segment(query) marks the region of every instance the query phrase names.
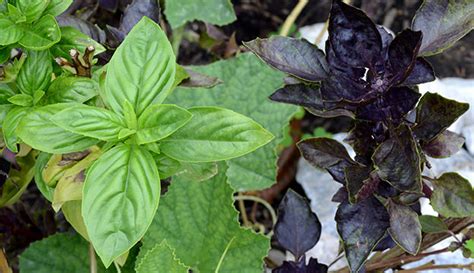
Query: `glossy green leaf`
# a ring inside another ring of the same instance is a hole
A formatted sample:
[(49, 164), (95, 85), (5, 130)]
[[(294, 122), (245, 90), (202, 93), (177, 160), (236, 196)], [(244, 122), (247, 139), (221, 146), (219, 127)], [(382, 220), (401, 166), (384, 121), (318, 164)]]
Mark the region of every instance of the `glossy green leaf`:
[(420, 249), (421, 245), (422, 238), (421, 225), (419, 220), (418, 215), (415, 211), (408, 206), (398, 204), (394, 202), (389, 199), (388, 205), (387, 209), (390, 216), (390, 225), (389, 232), (394, 241), (403, 249), (407, 252), (413, 255), (416, 255)]
[(474, 28), (474, 22), (473, 18), (474, 10), (474, 2), (470, 0), (425, 0), (419, 9), (416, 13), (412, 23), (412, 29), (423, 31), (423, 38), (419, 53), (421, 55), (427, 56), (440, 53), (451, 46)]
[(249, 118), (230, 110), (214, 107), (195, 107), (187, 110), (192, 114), (192, 119), (172, 135), (161, 142), (160, 150), (170, 157), (180, 161), (191, 162), (208, 162), (226, 160), (244, 155), (255, 150), (264, 145), (273, 139), (272, 135), (258, 124)]
[(434, 189), (431, 198), (431, 204), (436, 211), (445, 217), (470, 217), (474, 216), (474, 190), (470, 182), (458, 174), (456, 173), (445, 173), (436, 179), (430, 180), (434, 185)]
[(3, 123), (8, 112), (15, 107), (17, 107), (11, 104), (4, 104), (0, 105), (0, 127), (4, 126), (3, 125)]
[(111, 111), (102, 108), (79, 104), (74, 104), (74, 105), (55, 114), (51, 119), (56, 125), (73, 133), (106, 141), (119, 141), (119, 132), (127, 127), (120, 116)]
[(48, 162), (51, 157), (51, 154), (50, 154), (42, 152), (38, 155), (35, 165), (35, 177), (34, 179), (37, 187), (42, 194), (48, 201), (52, 202), (54, 193), (54, 188), (47, 185), (48, 184), (44, 181), (43, 174), (43, 170), (47, 165)]
[(174, 105), (166, 105), (153, 105), (147, 108), (142, 114), (138, 120), (137, 143), (140, 144), (144, 144), (157, 141), (169, 136), (185, 125), (192, 117), (191, 113), (185, 109)]
[(188, 273), (188, 268), (179, 261), (175, 256), (174, 252), (168, 245), (165, 241), (158, 245), (157, 245), (152, 249), (145, 253), (143, 257), (136, 266), (136, 272), (139, 273)]
[(443, 220), (435, 216), (427, 215), (421, 215), (420, 214), (419, 219), (422, 229), (422, 231), (426, 233), (436, 233), (447, 232), (449, 229), (446, 223), (443, 222)]
[(20, 106), (33, 106), (33, 97), (29, 95), (23, 94), (18, 94), (9, 98), (8, 101), (9, 102), (15, 105)]
[(436, 93), (430, 93), (428, 92), (424, 94), (416, 108), (416, 124), (413, 128), (414, 134), (419, 138), (425, 141), (431, 141), (446, 129), (453, 123), (463, 114), (469, 109), (469, 104), (460, 102), (442, 97), (442, 96)]
[(74, 105), (72, 104), (62, 103), (64, 104), (55, 104), (36, 108), (30, 111), (23, 118), (19, 125), (17, 132), (19, 137), (27, 144), (35, 149), (53, 154), (68, 153), (82, 151), (97, 143), (98, 140), (70, 132), (54, 124), (50, 119), (57, 113)]
[(56, 57), (63, 57), (69, 59), (70, 55), (69, 53), (71, 49), (76, 49), (80, 52), (84, 52), (87, 47), (92, 45), (95, 49), (94, 54), (96, 55), (101, 53), (106, 50), (102, 45), (85, 34), (79, 30), (73, 27), (68, 26), (60, 27), (61, 33), (61, 40), (50, 49), (53, 56)]
[(117, 113), (122, 113), (122, 103), (127, 100), (133, 105), (138, 117), (152, 103), (160, 104), (170, 92), (174, 81), (176, 66), (175, 56), (166, 35), (157, 24), (148, 18), (144, 17), (135, 26), (115, 52), (107, 68), (107, 76), (105, 82), (104, 99), (111, 109)]
[(188, 108), (194, 106), (215, 106), (227, 108), (252, 118), (273, 134), (275, 138), (272, 142), (247, 155), (228, 161), (229, 166), (227, 173), (231, 186), (238, 190), (251, 190), (267, 188), (276, 182), (277, 156), (275, 151), (278, 144), (283, 138), (284, 133), (282, 129), (297, 110), (297, 106), (278, 104), (267, 99), (273, 92), (283, 84), (284, 74), (269, 67), (259, 60), (255, 55), (246, 53), (232, 59), (216, 62), (206, 66), (199, 66), (191, 67), (194, 71), (220, 79), (223, 83), (216, 86), (211, 89), (201, 88), (179, 88), (174, 91), (166, 102), (176, 104)]
[(64, 77), (60, 77), (54, 80), (51, 84), (46, 93), (46, 101), (48, 104), (72, 102), (83, 103), (89, 100), (98, 95), (98, 87), (97, 83), (93, 80), (88, 78), (82, 77), (76, 77), (66, 76)]
[(228, 24), (236, 20), (236, 16), (234, 12), (232, 4), (230, 0), (166, 0), (165, 14), (172, 27), (175, 28), (182, 26), (187, 22), (198, 20), (220, 26)]
[(44, 14), (49, 14), (53, 16), (57, 16), (61, 14), (65, 11), (66, 11), (68, 7), (72, 4), (73, 0), (50, 0), (48, 5), (44, 12)]
[(28, 50), (26, 60), (21, 68), (17, 78), (17, 83), (18, 87), (23, 94), (33, 95), (34, 92), (38, 90), (45, 90), (49, 84), (51, 80), (53, 70), (52, 61), (49, 51), (46, 50), (42, 51), (38, 51)]
[(160, 197), (160, 180), (157, 168), (150, 153), (142, 147), (121, 144), (103, 154), (92, 166), (87, 173), (83, 191), (82, 212), (89, 236), (93, 245), (105, 266), (109, 266), (114, 260), (132, 248), (142, 237), (150, 225), (157, 209)]
[(25, 33), (19, 41), (20, 45), (28, 49), (35, 50), (43, 50), (48, 48), (60, 41), (61, 37), (61, 32), (57, 23), (54, 17), (50, 15), (45, 15), (31, 26), (24, 29), (24, 33)]
[(269, 238), (260, 234), (256, 234), (251, 230), (241, 228), (238, 219), (238, 214), (233, 205), (233, 189), (226, 183), (225, 168), (222, 162), (219, 166), (219, 173), (209, 180), (200, 182), (193, 182), (176, 176), (167, 193), (163, 198), (159, 209), (151, 226), (144, 238), (138, 261), (151, 249), (165, 240), (175, 252), (177, 258), (197, 272), (208, 272), (231, 273), (239, 272), (254, 273), (261, 273), (263, 269), (263, 259), (266, 255), (269, 248)]
[(39, 19), (49, 4), (49, 0), (17, 0), (16, 5), (17, 7), (26, 18), (26, 22), (29, 23), (33, 22)]
[(17, 143), (19, 142), (17, 130), (20, 122), (23, 118), (30, 110), (29, 108), (19, 106), (10, 110), (5, 117), (2, 127), (3, 131), (3, 135), (6, 145), (10, 150), (14, 152), (18, 152)]
[(0, 29), (2, 30), (0, 33), (0, 45), (8, 45), (13, 44), (17, 42), (23, 37), (24, 33), (24, 32), (21, 27), (9, 18), (1, 16), (3, 17), (1, 18), (0, 19)]

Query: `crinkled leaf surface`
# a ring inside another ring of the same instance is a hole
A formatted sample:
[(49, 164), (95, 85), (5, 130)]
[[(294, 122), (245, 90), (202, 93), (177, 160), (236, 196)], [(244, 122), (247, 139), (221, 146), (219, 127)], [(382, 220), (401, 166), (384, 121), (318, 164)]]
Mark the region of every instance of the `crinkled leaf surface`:
[(173, 250), (172, 250), (165, 241), (158, 245), (157, 245), (152, 249), (145, 253), (143, 257), (140, 261), (136, 266), (136, 272), (139, 273), (188, 273), (188, 268), (179, 261), (176, 257)]
[(429, 142), (446, 129), (460, 117), (464, 113), (469, 109), (469, 104), (458, 102), (457, 101), (445, 98), (438, 94), (427, 92), (423, 96), (417, 106), (416, 113), (416, 124), (413, 128), (413, 131), (418, 138)]
[(413, 255), (417, 254), (420, 248), (422, 239), (421, 226), (417, 213), (412, 209), (408, 206), (398, 204), (394, 202), (389, 199), (387, 209), (390, 216), (390, 225), (389, 232), (394, 241), (403, 249), (409, 253)]
[(233, 190), (226, 181), (224, 164), (222, 162), (219, 166), (219, 173), (209, 180), (200, 182), (189, 181), (178, 176), (173, 181), (166, 195), (162, 198), (159, 210), (149, 230), (144, 237), (140, 255), (142, 257), (148, 251), (164, 240), (175, 250), (176, 257), (194, 270), (201, 272), (233, 273), (237, 272), (262, 273), (263, 260), (269, 248), (269, 239), (250, 230), (241, 228), (238, 221), (238, 216), (233, 204)]
[(436, 211), (445, 217), (470, 217), (474, 216), (474, 190), (470, 182), (458, 174), (456, 173), (445, 173), (437, 179), (431, 180), (434, 185), (434, 189), (431, 198), (431, 204)]
[(421, 215), (420, 214), (419, 219), (422, 229), (422, 231), (426, 233), (434, 233), (447, 232), (449, 229), (447, 225), (443, 221), (443, 220), (438, 217), (429, 215)]
[(192, 114), (191, 120), (169, 137), (160, 141), (160, 148), (163, 153), (172, 158), (180, 161), (191, 162), (209, 162), (226, 160), (241, 156), (253, 151), (269, 142), (273, 139), (272, 135), (258, 124), (249, 118), (227, 109), (214, 107), (194, 107), (187, 110)]
[(236, 16), (234, 12), (232, 4), (230, 0), (165, 0), (165, 13), (166, 17), (171, 24), (172, 28), (176, 28), (194, 20), (200, 20), (211, 24), (220, 26), (228, 24), (236, 20)]
[(107, 73), (104, 90), (104, 101), (115, 113), (122, 113), (122, 108), (124, 101), (128, 100), (133, 106), (138, 117), (152, 103), (161, 103), (169, 93), (174, 82), (176, 66), (176, 60), (171, 45), (168, 40), (166, 35), (157, 24), (147, 17), (143, 17), (127, 36), (124, 41), (115, 52), (107, 68)]
[(388, 213), (382, 204), (374, 197), (372, 197), (355, 204), (349, 204), (347, 201), (340, 204), (336, 213), (337, 230), (344, 243), (345, 254), (352, 272), (357, 272), (362, 266), (372, 250), (383, 237), (390, 225)]
[(131, 145), (120, 144), (102, 155), (92, 166), (87, 173), (83, 191), (82, 212), (87, 231), (93, 245), (102, 261), (107, 267), (117, 258), (132, 248), (142, 237), (150, 225), (157, 209), (160, 197), (160, 180), (157, 168), (152, 157), (148, 151), (142, 147)]
[(423, 152), (427, 155), (434, 158), (445, 158), (455, 154), (461, 149), (466, 139), (462, 136), (448, 130), (446, 130), (440, 134), (435, 138), (429, 142), (422, 145)]
[(425, 56), (432, 55), (439, 53), (451, 46), (474, 28), (474, 22), (473, 18), (474, 12), (474, 2), (470, 0), (425, 0), (416, 13), (412, 23), (412, 29), (423, 31), (423, 40), (420, 50), (420, 54)]
[(19, 41), (20, 45), (28, 49), (35, 50), (43, 50), (48, 48), (60, 41), (61, 37), (61, 32), (57, 23), (54, 17), (50, 15), (45, 15), (31, 26), (32, 27), (25, 28), (25, 33)]
[(304, 39), (297, 39), (279, 36), (273, 36), (267, 39), (258, 39), (245, 43), (246, 47), (247, 47), (264, 61), (275, 68), (281, 71), (302, 79), (310, 81), (320, 81), (326, 78), (329, 70), (323, 51), (319, 49), (314, 45)]
[(278, 215), (278, 220), (274, 228), (274, 235), (279, 244), (294, 255), (297, 261), (318, 242), (321, 234), (321, 224), (317, 216), (312, 212), (308, 202), (301, 196), (292, 190), (290, 189), (285, 195), (279, 206)]
[(27, 54), (26, 60), (21, 68), (17, 78), (17, 85), (21, 92), (25, 94), (33, 95), (34, 92), (38, 90), (46, 90), (46, 88), (49, 84), (51, 80), (53, 69), (52, 62), (52, 58), (48, 50), (39, 51), (29, 50)]
[(277, 157), (275, 151), (276, 146), (283, 137), (283, 127), (288, 124), (289, 119), (297, 110), (296, 106), (277, 104), (268, 100), (268, 96), (283, 84), (284, 74), (273, 70), (260, 61), (252, 54), (242, 54), (235, 58), (217, 62), (207, 66), (193, 67), (195, 71), (222, 79), (223, 83), (218, 85), (211, 89), (197, 88), (193, 89), (179, 88), (173, 92), (167, 102), (187, 107), (200, 105), (201, 106), (213, 105), (227, 108), (252, 118), (273, 134), (276, 138), (271, 143), (245, 156), (228, 161), (229, 167), (227, 173), (231, 186), (238, 190), (262, 189), (271, 186), (276, 181), (276, 163)]

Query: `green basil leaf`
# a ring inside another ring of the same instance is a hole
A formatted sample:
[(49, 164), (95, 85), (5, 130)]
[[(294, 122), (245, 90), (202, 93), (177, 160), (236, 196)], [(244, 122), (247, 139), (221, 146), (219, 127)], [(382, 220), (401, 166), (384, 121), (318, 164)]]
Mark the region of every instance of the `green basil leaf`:
[(470, 182), (458, 174), (456, 173), (445, 173), (436, 179), (430, 180), (434, 184), (434, 189), (430, 201), (435, 211), (436, 211), (445, 217), (474, 217), (474, 190)]
[(35, 149), (54, 154), (68, 153), (82, 151), (98, 143), (98, 140), (70, 132), (58, 126), (50, 120), (55, 114), (74, 105), (72, 104), (62, 103), (64, 104), (55, 104), (36, 108), (28, 113), (22, 120), (18, 126), (17, 132), (19, 137), (27, 144)]
[(17, 0), (16, 3), (17, 7), (26, 18), (26, 22), (29, 23), (33, 22), (39, 19), (42, 15), (44, 11), (47, 7), (49, 5), (49, 1), (41, 0)]
[(195, 163), (184, 162), (180, 162), (169, 157), (163, 154), (155, 154), (154, 152), (153, 157), (158, 168), (160, 175), (162, 179), (167, 178), (173, 176), (180, 177), (180, 179), (188, 180), (193, 181), (202, 181), (207, 180), (211, 178), (216, 175), (218, 171), (218, 167), (216, 162)]
[(17, 42), (23, 37), (24, 33), (20, 26), (16, 25), (15, 22), (8, 18), (4, 17), (0, 19), (0, 45), (8, 45), (13, 44)]
[(157, 273), (185, 273), (189, 272), (189, 268), (182, 264), (176, 257), (174, 252), (165, 241), (160, 244), (149, 250), (136, 266), (136, 273), (148, 273), (152, 272)]
[(450, 230), (449, 229), (446, 223), (441, 219), (435, 216), (427, 215), (421, 215), (420, 214), (419, 219), (422, 229), (422, 231), (426, 233), (438, 233), (447, 232)]
[(152, 221), (158, 207), (160, 196), (160, 180), (157, 168), (150, 153), (144, 148), (134, 145), (133, 146), (122, 144), (104, 153), (92, 166), (87, 173), (83, 191), (83, 197), (82, 212), (87, 230), (92, 243), (103, 263), (107, 267), (117, 258), (129, 250), (142, 238)]
[(117, 113), (122, 113), (122, 104), (127, 99), (133, 106), (138, 117), (152, 103), (160, 104), (164, 100), (171, 90), (175, 77), (176, 63), (174, 54), (171, 46), (165, 34), (158, 25), (148, 18), (144, 17), (134, 27), (116, 51), (108, 65), (104, 93), (105, 97), (104, 101)]
[(65, 77), (60, 77), (54, 80), (47, 91), (46, 96), (46, 100), (47, 104), (72, 102), (83, 103), (89, 100), (98, 95), (98, 87), (97, 83), (93, 80), (89, 78), (83, 77), (75, 77), (67, 76)]
[(106, 141), (119, 141), (119, 131), (127, 127), (120, 116), (111, 111), (101, 108), (79, 104), (75, 104), (75, 105), (64, 110), (54, 115), (51, 119), (55, 124), (71, 132), (89, 137), (95, 138)]
[(3, 104), (1, 105), (0, 106), (0, 127), (3, 127), (3, 123), (6, 117), (6, 116), (10, 110), (17, 106), (15, 106), (11, 104)]
[(38, 51), (28, 50), (26, 60), (21, 68), (17, 78), (17, 83), (18, 87), (23, 94), (33, 95), (34, 92), (38, 90), (45, 90), (50, 83), (53, 70), (52, 59), (49, 51)]
[(152, 105), (145, 110), (138, 120), (137, 142), (139, 144), (144, 144), (158, 141), (172, 134), (187, 123), (192, 117), (191, 113), (183, 108), (173, 105)]
[(50, 15), (45, 15), (30, 27), (24, 29), (25, 34), (23, 36), (19, 41), (20, 45), (28, 49), (37, 50), (43, 50), (48, 48), (60, 41), (61, 37), (61, 33), (58, 25), (54, 17)]
[(33, 99), (33, 105), (37, 105), (41, 100), (44, 97), (45, 93), (43, 90), (38, 90), (34, 92), (32, 97)]
[(94, 54), (96, 55), (101, 53), (106, 50), (102, 45), (94, 40), (90, 37), (79, 30), (73, 27), (68, 26), (60, 27), (61, 33), (61, 40), (51, 48), (52, 54), (56, 57), (60, 56), (65, 58), (70, 59), (69, 51), (72, 49), (76, 49), (80, 52), (84, 52), (86, 48), (91, 45), (95, 48)]
[(35, 176), (34, 180), (38, 189), (48, 201), (52, 202), (54, 193), (54, 188), (47, 185), (48, 184), (44, 181), (43, 174), (43, 170), (47, 165), (48, 162), (51, 157), (51, 154), (50, 154), (42, 152), (38, 155), (35, 165)]
[(163, 153), (176, 160), (187, 162), (210, 162), (230, 159), (244, 155), (253, 151), (269, 142), (273, 139), (273, 135), (263, 128), (253, 120), (247, 117), (230, 110), (214, 107), (195, 107), (187, 110), (194, 116), (189, 122), (169, 137), (163, 140), (160, 147)]
[(9, 63), (3, 65), (3, 74), (1, 78), (0, 76), (0, 83), (7, 83), (14, 82), (16, 79), (20, 70), (23, 65), (26, 58), (25, 54), (22, 54), (19, 59), (15, 58), (14, 60)]
[(33, 97), (29, 95), (25, 94), (18, 94), (9, 98), (8, 101), (9, 102), (15, 105), (22, 106), (32, 106), (33, 104)]
[(138, 128), (138, 123), (136, 114), (134, 109), (130, 102), (127, 99), (124, 103), (123, 108), (123, 114), (125, 121), (126, 124), (128, 128), (135, 130)]
[(8, 112), (3, 123), (3, 135), (6, 145), (8, 149), (14, 152), (18, 152), (17, 146), (18, 140), (19, 142), (18, 136), (16, 131), (19, 124), (23, 117), (27, 114), (30, 109), (25, 107), (15, 107)]
[(0, 83), (0, 104), (8, 104), (8, 99), (17, 94), (6, 84), (4, 84)]
[(44, 14), (49, 14), (56, 17), (57, 16), (61, 14), (65, 11), (66, 11), (68, 7), (72, 4), (73, 0), (50, 0), (49, 3), (49, 4), (43, 13)]

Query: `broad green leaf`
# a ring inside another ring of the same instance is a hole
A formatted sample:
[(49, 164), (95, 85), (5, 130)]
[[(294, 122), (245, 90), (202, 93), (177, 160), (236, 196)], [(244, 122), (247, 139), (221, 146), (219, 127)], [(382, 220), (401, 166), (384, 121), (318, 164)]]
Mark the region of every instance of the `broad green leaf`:
[(55, 114), (51, 119), (56, 125), (73, 133), (106, 141), (119, 141), (119, 132), (126, 127), (126, 126), (120, 116), (111, 111), (102, 108), (79, 104), (76, 104)]
[(18, 94), (9, 98), (8, 101), (9, 102), (15, 105), (20, 106), (33, 106), (33, 97), (29, 95), (23, 94)]
[(242, 54), (235, 58), (218, 62), (205, 66), (191, 67), (194, 71), (221, 79), (224, 82), (210, 89), (202, 88), (177, 88), (166, 102), (176, 104), (188, 108), (194, 106), (217, 106), (227, 108), (252, 118), (273, 134), (275, 138), (271, 143), (245, 156), (228, 161), (229, 166), (227, 173), (231, 186), (239, 190), (251, 190), (267, 188), (276, 182), (276, 166), (277, 156), (275, 151), (278, 144), (283, 138), (283, 129), (298, 108), (292, 105), (285, 105), (272, 102), (268, 98), (273, 92), (283, 84), (284, 74), (269, 67), (262, 62), (254, 54)]
[(54, 17), (50, 15), (45, 15), (30, 27), (25, 27), (23, 37), (19, 41), (20, 45), (28, 49), (35, 50), (43, 50), (48, 48), (60, 41), (61, 37), (61, 32), (57, 23)]
[(8, 99), (16, 94), (16, 92), (11, 89), (7, 84), (0, 83), (0, 104), (8, 104)]
[(9, 18), (1, 16), (4, 18), (0, 18), (0, 45), (8, 45), (13, 44), (17, 42), (23, 37), (24, 33), (21, 27), (14, 22)]
[(191, 113), (185, 109), (174, 105), (153, 105), (147, 108), (142, 114), (138, 120), (138, 129), (136, 137), (137, 139), (137, 144), (144, 144), (157, 141), (169, 136), (185, 125), (192, 117)]
[(176, 258), (174, 253), (172, 249), (164, 241), (147, 252), (141, 260), (136, 266), (136, 272), (139, 273), (187, 273), (189, 268), (184, 265)]
[(23, 94), (33, 95), (34, 92), (38, 90), (45, 90), (49, 84), (51, 80), (53, 69), (52, 63), (52, 59), (49, 51), (45, 50), (41, 51), (28, 50), (26, 60), (21, 68), (17, 78), (17, 83), (18, 87)]
[(179, 176), (183, 179), (186, 179), (192, 181), (202, 181), (207, 180), (211, 178), (217, 174), (218, 170), (217, 164), (214, 162), (198, 163), (180, 162), (168, 157), (163, 154), (153, 154), (153, 157), (157, 165), (160, 175), (162, 179), (167, 178), (171, 176)]
[(166, 35), (157, 24), (148, 18), (143, 17), (135, 26), (115, 52), (107, 68), (107, 74), (105, 82), (104, 100), (111, 109), (117, 113), (122, 113), (122, 103), (127, 100), (133, 105), (138, 117), (152, 103), (160, 104), (166, 97), (170, 91), (174, 81), (176, 66), (175, 56)]
[(50, 0), (17, 0), (16, 5), (21, 12), (26, 18), (26, 22), (29, 23), (33, 22), (39, 19), (49, 4)]
[(5, 143), (9, 150), (14, 152), (18, 152), (17, 143), (19, 142), (17, 130), (20, 122), (23, 118), (32, 109), (24, 107), (18, 106), (9, 111), (5, 117), (2, 127), (3, 131), (3, 135)]
[(64, 77), (60, 77), (54, 80), (51, 84), (46, 93), (46, 100), (47, 104), (72, 102), (83, 103), (89, 100), (98, 95), (98, 88), (97, 83), (93, 80), (89, 78), (83, 77), (78, 77), (66, 76)]
[(27, 116), (24, 116), (18, 127), (17, 132), (18, 136), (27, 144), (35, 149), (45, 152), (56, 154), (76, 152), (84, 150), (97, 143), (98, 140), (70, 132), (54, 124), (50, 119), (57, 113), (74, 105), (72, 104), (62, 103), (64, 104), (56, 104), (35, 108), (28, 112)]
[(412, 209), (408, 206), (398, 204), (394, 202), (389, 199), (388, 204), (387, 210), (390, 216), (390, 225), (389, 232), (394, 241), (403, 249), (407, 252), (413, 255), (417, 254), (421, 247), (422, 235), (421, 229), (422, 227), (418, 218), (418, 214)]
[(17, 157), (16, 159), (20, 169), (11, 168), (9, 174), (8, 172), (8, 177), (2, 187), (0, 194), (0, 207), (7, 206), (14, 204), (21, 196), (26, 189), (33, 178), (35, 173), (35, 167), (34, 169), (35, 159), (35, 152), (30, 152), (27, 156), (23, 157)]
[[(89, 252), (89, 243), (76, 234), (58, 233), (48, 237), (48, 238), (32, 243), (20, 256), (20, 272), (25, 273), (80, 273), (89, 272), (90, 265)], [(107, 273), (117, 272), (114, 270), (106, 270), (102, 264), (98, 263), (98, 273)]]
[(121, 144), (103, 154), (92, 166), (87, 173), (83, 191), (82, 212), (89, 237), (103, 263), (107, 267), (117, 258), (132, 248), (142, 237), (150, 225), (157, 209), (160, 197), (160, 178), (154, 160), (148, 151), (141, 147)]
[(69, 223), (73, 227), (75, 231), (81, 235), (85, 240), (90, 241), (85, 224), (84, 225), (84, 220), (82, 216), (82, 201), (80, 200), (76, 200), (72, 201), (69, 201), (64, 203), (61, 208), (62, 211), (64, 216)]
[(208, 272), (231, 273), (239, 272), (254, 273), (262, 273), (263, 259), (266, 255), (269, 248), (269, 238), (240, 227), (238, 220), (238, 214), (233, 205), (233, 190), (227, 183), (225, 173), (225, 163), (220, 163), (219, 168), (219, 173), (208, 181), (194, 182), (178, 177), (174, 179), (167, 193), (161, 201), (160, 207), (150, 228), (143, 239), (143, 244), (137, 262), (150, 250), (165, 240), (175, 252), (177, 258), (197, 272)]
[(230, 0), (166, 0), (165, 14), (172, 27), (175, 28), (182, 26), (187, 22), (198, 20), (206, 22), (215, 25), (220, 25), (218, 26), (226, 25), (236, 20), (236, 16), (234, 12), (232, 4)]
[(69, 53), (71, 49), (76, 49), (80, 52), (83, 53), (88, 46), (92, 45), (95, 49), (94, 54), (100, 54), (106, 50), (102, 45), (91, 38), (79, 30), (73, 27), (68, 26), (60, 27), (61, 33), (61, 40), (50, 49), (54, 57), (63, 57), (69, 59), (70, 55)]
[(123, 116), (125, 123), (129, 129), (136, 130), (138, 129), (138, 123), (137, 116), (133, 107), (128, 100), (125, 100), (123, 106)]
[(34, 179), (37, 187), (39, 190), (48, 201), (52, 202), (54, 193), (54, 188), (47, 185), (47, 184), (44, 180), (42, 173), (43, 173), (43, 169), (46, 167), (48, 162), (51, 157), (51, 154), (50, 154), (42, 152), (38, 155), (35, 165), (35, 175)]
[(422, 229), (422, 231), (426, 233), (436, 233), (447, 232), (449, 229), (446, 223), (442, 222), (444, 221), (438, 217), (429, 215), (421, 215), (420, 214), (419, 219)]
[(164, 154), (179, 161), (192, 162), (210, 162), (230, 159), (241, 156), (253, 151), (266, 144), (273, 139), (272, 135), (258, 124), (249, 118), (230, 110), (214, 107), (195, 107), (187, 110), (192, 114), (192, 119), (168, 138), (162, 140), (160, 148)]
[(430, 180), (434, 185), (434, 189), (430, 201), (434, 209), (444, 217), (470, 217), (474, 216), (474, 190), (470, 182), (458, 174), (456, 173), (445, 173), (436, 179)]
[(419, 9), (416, 13), (412, 23), (412, 29), (418, 31), (422, 31), (423, 35), (422, 43), (419, 52), (420, 55), (428, 56), (440, 53), (451, 46), (474, 28), (474, 22), (473, 18), (474, 12), (474, 2), (471, 0), (425, 0)]
[(15, 107), (17, 107), (11, 104), (4, 104), (0, 105), (0, 128), (3, 127), (3, 124), (6, 116), (9, 111)]
[(68, 7), (72, 4), (73, 0), (50, 0), (48, 5), (44, 12), (44, 14), (49, 14), (56, 17), (57, 16), (61, 14), (65, 11), (66, 11)]

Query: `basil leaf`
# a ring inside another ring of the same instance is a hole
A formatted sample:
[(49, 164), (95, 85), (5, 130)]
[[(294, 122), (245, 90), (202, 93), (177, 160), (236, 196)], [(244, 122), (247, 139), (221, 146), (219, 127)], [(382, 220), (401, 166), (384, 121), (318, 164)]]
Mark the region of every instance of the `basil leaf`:
[(105, 82), (104, 99), (105, 103), (109, 105), (111, 109), (117, 113), (122, 113), (122, 103), (127, 100), (133, 105), (138, 117), (152, 103), (160, 103), (164, 100), (171, 90), (174, 81), (176, 68), (175, 57), (172, 48), (164, 32), (151, 20), (145, 17), (132, 29), (123, 42), (119, 47), (108, 64), (107, 75)]
[(58, 25), (54, 17), (50, 15), (45, 15), (31, 26), (32, 27), (25, 28), (25, 34), (19, 41), (20, 45), (28, 49), (37, 50), (43, 50), (48, 48), (60, 41), (61, 37), (61, 33)]
[(8, 45), (13, 44), (17, 42), (23, 37), (24, 33), (20, 26), (16, 25), (11, 19), (4, 17), (0, 19), (0, 29), (3, 31), (0, 31), (0, 45)]
[(49, 186), (48, 186), (43, 177), (43, 171), (51, 157), (51, 154), (50, 154), (42, 152), (38, 155), (35, 165), (35, 176), (34, 180), (36, 184), (37, 187), (42, 194), (48, 201), (52, 202), (54, 193), (54, 188)]
[(25, 94), (32, 95), (35, 91), (40, 90), (45, 90), (50, 83), (53, 70), (51, 54), (47, 50), (41, 51), (37, 51), (29, 50), (25, 61), (19, 72), (17, 79), (17, 84), (20, 91)]
[(15, 105), (22, 106), (32, 106), (33, 104), (33, 97), (29, 95), (23, 94), (18, 94), (9, 98), (8, 101), (9, 102)]
[(54, 124), (50, 119), (57, 113), (74, 105), (72, 104), (62, 103), (64, 104), (55, 104), (37, 108), (27, 114), (22, 120), (18, 126), (17, 132), (19, 137), (27, 144), (35, 149), (46, 152), (56, 154), (76, 152), (84, 150), (97, 143), (98, 143), (98, 140), (82, 136), (68, 131)]
[(17, 7), (26, 18), (26, 22), (29, 23), (33, 22), (39, 19), (49, 4), (49, 1), (41, 0), (17, 0), (16, 3)]
[(469, 181), (456, 173), (445, 173), (436, 179), (430, 180), (433, 183), (434, 187), (433, 193), (430, 199), (432, 205), (435, 211), (436, 211), (445, 217), (474, 217), (474, 191), (473, 187)]
[(19, 124), (22, 119), (28, 112), (29, 108), (23, 107), (15, 107), (8, 112), (3, 123), (3, 134), (5, 142), (7, 148), (13, 152), (18, 152), (17, 145), (15, 145), (19, 142), (18, 136), (16, 130)]
[(48, 5), (44, 12), (42, 13), (47, 14), (49, 14), (53, 16), (57, 16), (61, 14), (65, 11), (66, 11), (68, 7), (72, 4), (73, 0), (50, 0)]
[(173, 105), (153, 105), (145, 110), (138, 120), (137, 143), (140, 144), (144, 144), (157, 141), (170, 135), (186, 124), (192, 117), (191, 113), (183, 108)]
[(51, 119), (55, 124), (71, 132), (82, 135), (106, 141), (119, 141), (119, 132), (126, 127), (120, 116), (111, 111), (101, 108), (79, 104), (74, 104), (74, 105), (54, 115)]
[(255, 150), (260, 147), (266, 144), (273, 139), (273, 135), (263, 128), (253, 120), (230, 110), (214, 107), (195, 107), (187, 110), (194, 116), (189, 122), (169, 137), (163, 140), (160, 148), (164, 154), (179, 161), (190, 162), (208, 162), (225, 160), (241, 156)]
[(83, 103), (98, 95), (98, 87), (97, 83), (93, 80), (85, 77), (73, 77), (68, 76), (64, 77), (60, 77), (54, 80), (48, 89), (46, 93), (46, 101), (48, 104), (61, 103), (72, 102)]
[(91, 45), (95, 48), (94, 54), (96, 55), (101, 53), (106, 50), (102, 45), (94, 40), (90, 37), (79, 30), (73, 27), (67, 26), (60, 27), (61, 33), (61, 40), (51, 48), (51, 51), (54, 56), (60, 56), (69, 59), (70, 57), (69, 51), (72, 49), (76, 49), (80, 52), (84, 52), (86, 48)]
[(389, 233), (395, 242), (404, 250), (412, 255), (416, 255), (419, 251), (421, 246), (422, 238), (422, 227), (419, 220), (418, 215), (413, 209), (408, 206), (398, 204), (393, 201), (390, 198), (388, 202), (387, 210), (390, 216), (390, 228), (388, 229)]
[(92, 166), (87, 173), (83, 191), (83, 197), (82, 212), (87, 230), (92, 243), (103, 263), (107, 267), (117, 258), (130, 249), (141, 239), (150, 225), (157, 209), (160, 197), (160, 180), (157, 168), (150, 153), (144, 148), (134, 145), (133, 146), (122, 144), (104, 153)]

